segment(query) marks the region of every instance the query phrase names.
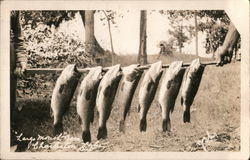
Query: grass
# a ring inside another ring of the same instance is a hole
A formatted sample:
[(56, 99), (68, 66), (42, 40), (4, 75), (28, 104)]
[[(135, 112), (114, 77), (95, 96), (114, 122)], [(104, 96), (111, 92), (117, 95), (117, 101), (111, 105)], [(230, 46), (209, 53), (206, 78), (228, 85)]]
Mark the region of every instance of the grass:
[[(211, 134), (217, 134), (217, 138), (209, 141), (205, 144), (208, 151), (240, 151), (240, 61), (226, 65), (222, 67), (208, 66), (205, 69), (199, 90), (196, 96), (193, 104), (191, 108), (191, 124), (184, 124), (182, 121), (183, 110), (180, 104), (180, 94), (177, 98), (174, 112), (171, 116), (172, 128), (172, 132), (163, 133), (161, 129), (161, 112), (156, 100), (154, 100), (149, 110), (147, 118), (148, 125), (147, 132), (139, 133), (139, 116), (136, 111), (136, 107), (138, 103), (138, 93), (140, 82), (138, 86), (131, 105), (131, 111), (125, 123), (125, 133), (120, 133), (118, 130), (120, 117), (121, 113), (118, 107), (119, 100), (115, 99), (110, 118), (107, 123), (108, 133), (108, 138), (99, 142), (96, 140), (97, 130), (97, 119), (96, 114), (93, 125), (91, 127), (92, 141), (91, 145), (96, 146), (97, 143), (103, 146), (94, 150), (86, 150), (89, 151), (119, 151), (124, 152), (128, 151), (139, 152), (143, 151), (152, 152), (179, 152), (185, 151), (189, 152), (198, 151), (203, 151), (202, 147), (196, 142), (207, 136), (207, 132)], [(24, 98), (18, 99), (18, 105), (24, 106), (18, 117), (18, 132), (26, 135), (35, 137), (39, 134), (44, 136), (52, 134), (52, 124), (53, 120), (50, 116), (50, 98), (37, 97), (32, 99)], [(63, 121), (65, 130), (67, 134), (73, 137), (81, 137), (81, 129), (76, 112), (75, 102), (74, 98), (69, 111), (65, 116)], [(184, 60), (184, 62), (189, 62), (197, 56), (177, 54), (171, 57), (162, 57), (163, 63), (170, 63), (177, 60)], [(136, 62), (136, 56), (116, 56), (115, 63), (120, 63), (123, 67)], [(158, 61), (155, 56), (148, 56), (148, 62), (151, 63)], [(80, 141), (72, 142), (75, 146), (79, 147), (83, 145)], [(37, 151), (57, 151), (55, 150), (47, 150), (41, 149)], [(78, 151), (77, 149), (65, 150), (62, 151)], [(206, 61), (209, 59), (201, 59), (201, 61)], [(158, 96), (158, 89), (156, 95), (156, 99)], [(30, 149), (27, 151), (36, 151)]]

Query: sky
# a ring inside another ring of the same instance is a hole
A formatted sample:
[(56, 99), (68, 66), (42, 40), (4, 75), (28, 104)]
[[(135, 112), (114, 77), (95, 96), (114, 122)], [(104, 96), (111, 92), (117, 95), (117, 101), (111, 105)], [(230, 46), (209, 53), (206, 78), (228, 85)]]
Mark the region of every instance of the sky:
[[(116, 54), (121, 55), (134, 54), (138, 54), (139, 46), (140, 10), (118, 10), (118, 14), (124, 16), (116, 16), (115, 19), (116, 24), (111, 24), (111, 28), (114, 50)], [(158, 54), (160, 50), (158, 46), (159, 42), (163, 40), (167, 40), (171, 37), (168, 33), (168, 31), (171, 27), (168, 20), (166, 15), (162, 15), (157, 12), (148, 12), (147, 19), (147, 54)], [(105, 15), (101, 12), (95, 14), (95, 35), (97, 40), (104, 49), (111, 50), (109, 34), (107, 22), (106, 20), (102, 21), (99, 19)], [(82, 41), (84, 41), (85, 35), (84, 26), (81, 18), (79, 13), (77, 13), (75, 18), (71, 21), (65, 22), (61, 24), (59, 30), (68, 33), (68, 34), (73, 33), (78, 34)], [(205, 39), (205, 35), (201, 32), (199, 32), (198, 37), (198, 44), (199, 56), (204, 57), (208, 57), (212, 55), (206, 55), (204, 45)], [(195, 54), (195, 38), (193, 38), (190, 43), (184, 43), (183, 53), (188, 54)], [(185, 23), (190, 23), (189, 21)]]

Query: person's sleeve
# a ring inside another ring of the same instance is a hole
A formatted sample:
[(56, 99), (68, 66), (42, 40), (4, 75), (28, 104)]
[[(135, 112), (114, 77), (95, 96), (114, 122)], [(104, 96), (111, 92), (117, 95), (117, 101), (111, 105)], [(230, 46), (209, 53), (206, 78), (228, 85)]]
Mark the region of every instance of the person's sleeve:
[(12, 17), (11, 22), (12, 20), (11, 27), (14, 33), (14, 39), (13, 37), (15, 46), (16, 59), (16, 63), (20, 63), (23, 62), (27, 63), (26, 47), (25, 42), (24, 44), (24, 39), (23, 34), (21, 28), (19, 13), (18, 11), (14, 11), (16, 12), (12, 12)]
[(23, 62), (27, 63), (27, 58), (25, 46), (24, 41), (22, 37), (18, 37), (16, 43), (16, 62), (19, 63)]

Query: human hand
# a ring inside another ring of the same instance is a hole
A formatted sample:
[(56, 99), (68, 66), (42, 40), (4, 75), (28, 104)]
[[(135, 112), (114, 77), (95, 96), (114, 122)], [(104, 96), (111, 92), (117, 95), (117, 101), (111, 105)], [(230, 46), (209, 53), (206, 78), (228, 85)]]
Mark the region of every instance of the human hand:
[(20, 62), (19, 66), (18, 64), (15, 71), (15, 74), (19, 76), (19, 77), (23, 76), (26, 69), (26, 63), (24, 62)]

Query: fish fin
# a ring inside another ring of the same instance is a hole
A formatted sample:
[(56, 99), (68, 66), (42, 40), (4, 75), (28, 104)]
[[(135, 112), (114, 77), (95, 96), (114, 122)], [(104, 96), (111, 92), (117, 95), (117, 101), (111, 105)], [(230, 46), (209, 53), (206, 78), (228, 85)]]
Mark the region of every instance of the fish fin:
[(94, 119), (94, 109), (95, 108), (91, 109), (90, 116), (90, 122), (93, 123)]
[(125, 132), (125, 121), (124, 120), (120, 120), (119, 127), (119, 131), (123, 133)]
[(151, 89), (154, 83), (152, 80), (149, 84), (148, 82), (147, 91), (149, 92)]
[(53, 135), (56, 136), (61, 134), (62, 132), (63, 134), (63, 127), (62, 123), (58, 123), (54, 125), (53, 128)]
[(92, 89), (89, 89), (86, 93), (85, 99), (87, 100), (87, 101), (91, 99), (92, 95)]
[(124, 81), (121, 85), (121, 91), (123, 91), (125, 83)]
[(141, 119), (140, 122), (140, 127), (139, 125), (140, 132), (144, 131), (145, 132), (147, 127), (147, 123), (146, 119)]
[(52, 118), (54, 116), (52, 108), (50, 108), (50, 117)]
[(156, 101), (158, 106), (159, 107), (161, 112), (162, 112), (162, 108), (160, 103), (158, 102), (160, 101)]
[(170, 131), (171, 131), (171, 124), (170, 119), (164, 119), (162, 122), (162, 126), (163, 132)]
[(126, 76), (126, 80), (130, 82), (133, 82), (136, 78), (136, 73), (132, 73), (132, 74)]
[(83, 92), (83, 90), (80, 90), (79, 96), (81, 96)]
[(102, 127), (99, 127), (97, 136), (97, 140), (104, 139), (108, 138), (107, 137), (107, 130), (106, 126)]
[(98, 91), (97, 99), (99, 97), (101, 89), (102, 89), (102, 86), (99, 86), (98, 89), (97, 93)]
[(171, 81), (168, 81), (167, 85), (167, 89), (171, 89), (170, 88), (172, 84), (173, 80), (169, 80)]
[[(128, 110), (127, 115), (130, 116), (130, 110)], [(131, 109), (131, 106), (130, 107)], [(126, 118), (126, 117), (125, 116), (125, 118)]]
[(181, 97), (181, 105), (183, 105), (184, 99), (183, 101), (183, 97)]
[(111, 112), (112, 109), (110, 108), (107, 109), (106, 120), (108, 120), (109, 119)]
[(141, 108), (139, 103), (137, 106), (137, 112), (139, 113)]
[(185, 123), (187, 123), (185, 122), (190, 123), (190, 112), (191, 111), (188, 110), (184, 111), (183, 118), (183, 122)]
[(62, 84), (59, 89), (59, 92), (61, 95), (65, 87), (65, 84)]
[(80, 116), (79, 115), (78, 119), (80, 126), (82, 123), (82, 121)]
[(105, 90), (104, 92), (104, 96), (107, 97), (111, 95), (111, 88), (113, 88), (109, 85)]
[(84, 143), (89, 142), (91, 142), (91, 134), (89, 130), (87, 131), (83, 131), (82, 134), (82, 139)]

